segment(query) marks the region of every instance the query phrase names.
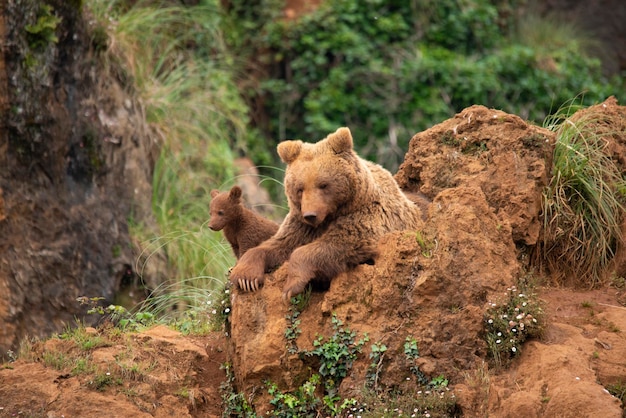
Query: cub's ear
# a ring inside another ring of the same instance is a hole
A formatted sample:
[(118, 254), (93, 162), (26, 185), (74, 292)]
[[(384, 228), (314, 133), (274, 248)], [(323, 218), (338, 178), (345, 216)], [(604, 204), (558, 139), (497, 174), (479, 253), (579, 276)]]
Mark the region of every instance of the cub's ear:
[(284, 163), (289, 164), (295, 160), (300, 153), (303, 145), (302, 141), (298, 140), (288, 140), (282, 142), (278, 144), (277, 149), (278, 154)]
[(229, 199), (234, 201), (238, 201), (241, 198), (242, 194), (242, 189), (238, 186), (234, 185), (230, 190), (229, 195)]
[(211, 197), (214, 198), (218, 195), (219, 195), (220, 191), (215, 189), (213, 189), (210, 193)]
[(348, 127), (343, 127), (338, 129), (335, 133), (328, 135), (327, 139), (328, 145), (333, 152), (337, 154), (354, 149), (353, 148), (353, 139), (350, 131)]

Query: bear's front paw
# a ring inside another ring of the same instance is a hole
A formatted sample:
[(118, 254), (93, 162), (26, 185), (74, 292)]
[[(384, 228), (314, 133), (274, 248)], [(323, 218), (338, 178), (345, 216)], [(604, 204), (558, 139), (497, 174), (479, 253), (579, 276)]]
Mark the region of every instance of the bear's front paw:
[(264, 278), (262, 270), (260, 273), (253, 266), (237, 265), (231, 270), (229, 278), (230, 282), (244, 291), (258, 291), (264, 282)]
[(296, 278), (289, 277), (283, 289), (283, 299), (288, 302), (292, 297), (296, 296), (304, 291), (306, 286), (308, 282), (300, 280)]

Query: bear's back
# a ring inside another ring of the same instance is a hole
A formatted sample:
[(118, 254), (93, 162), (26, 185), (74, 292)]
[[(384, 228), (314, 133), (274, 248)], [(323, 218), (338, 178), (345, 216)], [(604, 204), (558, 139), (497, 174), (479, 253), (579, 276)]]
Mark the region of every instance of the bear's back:
[(381, 205), (384, 209), (384, 213), (388, 221), (383, 223), (388, 232), (400, 230), (414, 230), (420, 228), (422, 224), (422, 214), (420, 208), (406, 196), (397, 183), (390, 172), (381, 166), (367, 160), (363, 160), (371, 173), (378, 190)]

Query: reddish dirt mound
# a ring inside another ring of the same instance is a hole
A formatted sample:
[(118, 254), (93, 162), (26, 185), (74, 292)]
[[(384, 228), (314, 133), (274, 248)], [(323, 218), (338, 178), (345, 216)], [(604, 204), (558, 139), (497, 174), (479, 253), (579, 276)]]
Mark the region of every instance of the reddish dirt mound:
[[(381, 241), (381, 254), (374, 266), (360, 266), (354, 271), (336, 278), (328, 291), (314, 294), (300, 316), (300, 332), (295, 344), (299, 350), (311, 350), (317, 335), (332, 335), (332, 315), (336, 316), (359, 335), (368, 334), (371, 342), (384, 343), (395, 356), (384, 361), (380, 374), (380, 384), (388, 388), (407, 389), (408, 368), (401, 358), (402, 345), (408, 335), (418, 341), (420, 352), (419, 370), (429, 378), (444, 375), (459, 388), (459, 404), (468, 417), (492, 410), (498, 417), (529, 414), (556, 416), (569, 410), (589, 416), (600, 411), (609, 416), (621, 415), (619, 403), (598, 382), (600, 375), (545, 357), (559, 351), (582, 368), (588, 368), (587, 358), (573, 355), (598, 344), (570, 325), (553, 323), (546, 329), (546, 336), (560, 333), (566, 336), (554, 341), (531, 342), (512, 370), (525, 370), (528, 390), (519, 390), (521, 382), (506, 380), (507, 372), (500, 376), (485, 364), (488, 350), (483, 338), (483, 317), (489, 302), (504, 294), (528, 266), (528, 252), (538, 241), (540, 234), (541, 193), (547, 184), (554, 137), (552, 132), (526, 123), (518, 117), (481, 106), (471, 106), (451, 119), (415, 136), (396, 178), (403, 188), (412, 192), (419, 191), (432, 199), (423, 231), (392, 234)], [(286, 337), (288, 308), (281, 300), (280, 291), (287, 270), (283, 267), (267, 277), (266, 286), (256, 294), (233, 294), (232, 337), (232, 355), (237, 387), (251, 399), (259, 412), (269, 409), (265, 381), (273, 381), (283, 390), (294, 391), (310, 374), (311, 364), (288, 352)], [(367, 348), (364, 357), (356, 360), (351, 374), (343, 382), (339, 391), (346, 396), (357, 396), (364, 386), (369, 363)], [(569, 384), (566, 375), (575, 372), (585, 390)], [(619, 347), (624, 343), (623, 337), (615, 332), (609, 345)], [(486, 383), (473, 378), (481, 369), (486, 374)], [(551, 382), (537, 391), (531, 382)], [(537, 360), (536, 368), (526, 364)], [(598, 372), (612, 367), (598, 366)], [(617, 105), (607, 101), (605, 108)], [(532, 369), (542, 374), (533, 376)]]
[[(546, 305), (548, 327), (540, 341), (531, 341), (526, 344), (518, 361), (508, 370), (491, 378), (488, 400), (490, 414), (500, 417), (591, 417), (596, 416), (621, 418), (624, 412), (620, 407), (620, 401), (609, 393), (606, 388), (623, 386), (626, 379), (626, 364), (623, 357), (626, 352), (626, 308), (620, 304), (625, 290), (608, 287), (593, 291), (579, 291), (547, 288), (541, 293)], [(459, 387), (456, 392), (460, 394), (467, 387)]]
[[(224, 337), (217, 333), (207, 337), (186, 337), (163, 326), (158, 326), (141, 333), (119, 334), (110, 329), (97, 330), (87, 327), (85, 338), (53, 339), (34, 345), (31, 361), (21, 360), (7, 364), (0, 372), (0, 417), (19, 416), (74, 417), (220, 417), (222, 412), (219, 384), (226, 381), (226, 373), (220, 368), (226, 359)], [(103, 345), (93, 349), (79, 346), (76, 341), (99, 341)], [(84, 362), (69, 361), (77, 358), (85, 358)]]

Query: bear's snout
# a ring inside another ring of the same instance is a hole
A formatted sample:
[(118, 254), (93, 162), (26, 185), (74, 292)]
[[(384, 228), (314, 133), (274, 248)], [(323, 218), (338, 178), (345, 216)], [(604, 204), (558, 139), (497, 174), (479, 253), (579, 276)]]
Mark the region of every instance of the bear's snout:
[(305, 222), (313, 226), (317, 226), (317, 214), (314, 212), (310, 212), (312, 211), (303, 213), (303, 217)]

